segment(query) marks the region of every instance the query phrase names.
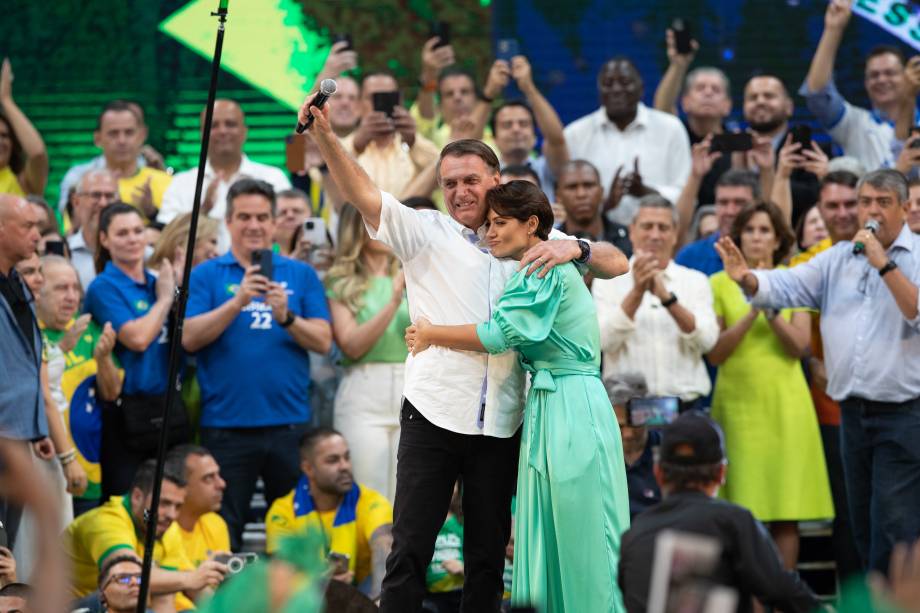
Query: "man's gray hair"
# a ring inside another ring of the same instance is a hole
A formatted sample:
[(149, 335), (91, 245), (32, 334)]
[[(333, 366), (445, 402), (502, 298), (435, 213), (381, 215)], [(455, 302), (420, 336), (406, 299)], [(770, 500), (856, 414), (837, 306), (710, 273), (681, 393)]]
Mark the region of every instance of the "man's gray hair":
[(89, 170), (82, 174), (77, 184), (76, 193), (81, 193), (87, 180), (100, 176), (104, 176), (109, 178), (115, 184), (117, 189), (118, 184), (118, 180), (112, 172), (106, 168), (98, 168)]
[(671, 202), (659, 194), (654, 193), (641, 197), (637, 203), (637, 207), (632, 219), (631, 223), (635, 223), (638, 217), (643, 209), (666, 209), (670, 211), (675, 228), (679, 225), (679, 216), (678, 212)]
[(603, 381), (609, 398), (612, 405), (617, 406), (625, 406), (631, 399), (645, 397), (648, 393), (648, 389), (646, 380), (643, 374), (635, 372), (627, 372), (605, 377)]
[(719, 77), (722, 81), (726, 97), (731, 98), (730, 81), (725, 72), (718, 68), (713, 66), (702, 66), (694, 69), (688, 73), (685, 79), (683, 93), (686, 93), (692, 86), (695, 80), (702, 75), (707, 74), (713, 74)]
[(856, 186), (857, 193), (865, 183), (878, 190), (893, 192), (896, 196), (899, 203), (903, 203), (907, 201), (909, 197), (909, 188), (907, 179), (902, 173), (894, 169), (883, 168), (872, 171), (862, 176)]

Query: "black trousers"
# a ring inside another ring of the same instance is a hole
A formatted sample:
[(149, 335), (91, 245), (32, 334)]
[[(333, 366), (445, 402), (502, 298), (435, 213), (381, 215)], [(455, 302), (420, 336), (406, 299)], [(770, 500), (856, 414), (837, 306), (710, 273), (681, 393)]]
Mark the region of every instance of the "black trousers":
[(454, 485), (459, 476), (463, 478), (464, 554), (465, 578), (461, 611), (465, 613), (497, 613), (501, 606), (505, 547), (509, 540), (511, 528), (511, 500), (515, 483), (520, 442), (520, 431), (510, 438), (458, 434), (434, 425), (424, 418), (413, 405), (404, 399), (401, 414), (401, 431), (397, 457), (397, 482), (394, 508), (393, 545), (387, 563), (380, 609), (383, 613), (417, 613), (426, 594), (425, 573), (432, 556), (437, 535), (446, 518)]
[(124, 426), (124, 419), (121, 409), (112, 402), (104, 402), (102, 406), (102, 429), (100, 455), (102, 502), (108, 501), (109, 497), (128, 494), (138, 468), (147, 459), (155, 456), (155, 452), (143, 453), (132, 449), (125, 444), (129, 437)]

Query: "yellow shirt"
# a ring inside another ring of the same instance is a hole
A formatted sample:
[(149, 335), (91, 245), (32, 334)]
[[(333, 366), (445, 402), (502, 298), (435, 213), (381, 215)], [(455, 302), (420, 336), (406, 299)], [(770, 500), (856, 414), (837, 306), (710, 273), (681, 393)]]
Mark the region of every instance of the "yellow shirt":
[(371, 568), (370, 536), (379, 528), (392, 523), (392, 507), (385, 497), (377, 491), (355, 483), (337, 510), (319, 513), (315, 509), (306, 477), (302, 477), (293, 491), (283, 498), (276, 499), (269, 509), (266, 519), (267, 553), (274, 553), (279, 547), (279, 541), (285, 536), (304, 533), (311, 527), (319, 528), (323, 533), (328, 551), (349, 556), (349, 569), (355, 573), (355, 582), (359, 584), (370, 574)]
[(167, 173), (160, 170), (142, 166), (134, 176), (127, 178), (122, 178), (118, 180), (119, 194), (122, 201), (136, 206), (139, 199), (135, 193), (138, 188), (142, 188), (146, 184), (149, 178), (153, 199), (154, 205), (159, 209), (161, 205), (164, 193), (172, 180), (172, 176)]
[(390, 143), (384, 147), (380, 147), (373, 141), (368, 144), (361, 154), (357, 154), (354, 148), (354, 133), (342, 139), (342, 144), (347, 151), (353, 155), (359, 164), (381, 190), (392, 194), (398, 199), (406, 197), (404, 190), (421, 171), (438, 158), (440, 152), (436, 146), (420, 134), (416, 134), (414, 145), (409, 147), (403, 143), (400, 135), (396, 134)]
[[(67, 527), (62, 536), (64, 549), (72, 570), (71, 593), (75, 598), (81, 598), (96, 590), (101, 563), (111, 554), (120, 549), (132, 550), (142, 558), (144, 553), (143, 536), (137, 533), (129, 508), (130, 501), (128, 497), (114, 496), (103, 505), (79, 516)], [(159, 567), (166, 570), (192, 571), (193, 567), (186, 556), (178, 525), (173, 523), (155, 544), (154, 560)]]
[[(440, 114), (439, 110), (435, 109), (435, 117), (431, 119), (426, 118), (422, 116), (417, 103), (413, 103), (409, 110), (410, 114), (416, 122), (416, 126), (417, 132), (433, 143), (437, 148), (441, 149), (445, 146), (450, 143), (451, 131), (450, 125), (444, 122)], [(486, 125), (484, 128), (482, 141), (495, 151), (498, 156), (498, 150), (493, 137), (490, 126)]]
[(15, 174), (9, 166), (0, 169), (0, 193), (7, 193), (21, 196), (25, 195), (23, 190)]
[(833, 246), (831, 238), (827, 238), (811, 246), (808, 250), (799, 253), (792, 257), (790, 263), (790, 267), (793, 267), (808, 261), (817, 255)]
[(191, 532), (187, 532), (179, 526), (179, 531), (181, 535), (186, 555), (192, 565), (196, 567), (209, 558), (212, 552), (231, 552), (227, 525), (221, 516), (216, 513), (212, 512), (201, 516)]

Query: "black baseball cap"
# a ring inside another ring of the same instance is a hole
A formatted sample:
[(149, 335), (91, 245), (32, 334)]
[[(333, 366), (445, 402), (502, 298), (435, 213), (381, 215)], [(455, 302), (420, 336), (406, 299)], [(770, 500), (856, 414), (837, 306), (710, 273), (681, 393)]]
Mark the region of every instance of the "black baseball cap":
[(701, 411), (687, 411), (663, 429), (660, 457), (661, 462), (688, 466), (695, 465), (714, 464), (720, 462), (725, 458), (723, 433), (717, 423)]

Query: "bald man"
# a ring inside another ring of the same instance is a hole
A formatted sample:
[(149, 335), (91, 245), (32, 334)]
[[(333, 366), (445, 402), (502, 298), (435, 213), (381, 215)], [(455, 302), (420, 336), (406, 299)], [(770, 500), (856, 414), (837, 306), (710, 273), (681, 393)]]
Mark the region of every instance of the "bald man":
[[(44, 459), (52, 458), (55, 450), (48, 437), (48, 427), (40, 382), (42, 351), (41, 336), (32, 304), (32, 295), (15, 270), (16, 264), (35, 255), (40, 238), (38, 212), (24, 198), (8, 194), (0, 194), (0, 340), (0, 406), (0, 436), (7, 439), (32, 443), (37, 454)], [(13, 546), (21, 513), (20, 509), (0, 498), (0, 520), (6, 528), (10, 550)]]
[[(278, 168), (252, 161), (242, 151), (248, 132), (243, 111), (235, 101), (220, 98), (215, 103), (212, 119), (210, 141), (202, 195), (202, 212), (221, 221), (220, 251), (224, 252), (229, 246), (229, 236), (223, 226), (226, 207), (226, 195), (230, 185), (240, 178), (245, 177), (266, 181), (278, 192), (290, 188), (291, 184), (286, 175)], [(168, 223), (178, 216), (192, 210), (198, 167), (174, 175), (173, 181), (165, 193), (157, 220), (163, 223)], [(205, 111), (201, 112), (201, 125), (203, 130)]]

